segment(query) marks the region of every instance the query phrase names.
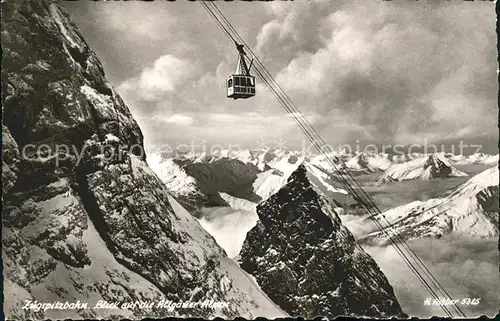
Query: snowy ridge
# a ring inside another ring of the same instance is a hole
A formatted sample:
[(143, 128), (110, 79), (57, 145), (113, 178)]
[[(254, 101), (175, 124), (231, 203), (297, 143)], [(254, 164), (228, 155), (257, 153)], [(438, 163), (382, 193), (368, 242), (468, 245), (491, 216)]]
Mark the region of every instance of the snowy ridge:
[[(306, 157), (297, 152), (267, 149), (269, 150), (251, 151), (245, 150), (240, 152), (228, 151), (220, 151), (209, 156), (205, 153), (195, 154), (187, 154), (177, 159), (168, 158), (154, 153), (148, 154), (148, 161), (157, 174), (165, 183), (171, 192), (178, 197), (183, 197), (195, 199), (206, 193), (202, 187), (205, 183), (200, 182), (186, 171), (186, 167), (177, 164), (183, 162), (192, 169), (192, 172), (202, 171), (204, 178), (211, 177), (212, 181), (206, 181), (216, 189), (218, 184), (214, 179), (221, 174), (214, 171), (221, 170), (234, 173), (231, 175), (247, 175), (243, 173), (233, 172), (231, 160), (241, 162), (250, 168), (255, 167), (260, 171), (248, 188), (254, 196), (246, 199), (255, 202), (265, 200), (280, 189), (294, 170), (302, 163), (306, 164), (311, 176), (316, 176), (317, 184), (327, 193), (346, 193), (345, 191), (337, 187), (338, 183), (331, 181), (328, 177), (330, 173), (314, 163), (309, 163)], [(234, 192), (217, 190), (228, 195)], [(239, 194), (238, 198), (247, 197)], [(245, 168), (240, 165), (240, 169)]]
[(324, 155), (319, 155), (311, 157), (309, 161), (311, 163), (329, 171), (334, 171), (334, 169), (329, 162), (333, 162), (339, 170), (345, 168), (352, 171), (369, 172), (383, 171), (390, 167), (393, 162), (392, 158), (389, 154), (383, 153), (367, 153), (357, 152), (353, 154), (343, 153), (332, 153), (326, 154), (328, 159), (326, 159)]
[[(428, 236), (439, 237), (448, 233), (458, 233), (472, 237), (498, 237), (498, 194), (499, 174), (498, 167), (495, 166), (473, 177), (469, 180), (450, 191), (442, 198), (431, 199), (425, 202), (417, 201), (392, 209), (381, 214), (376, 219), (384, 223), (392, 226), (385, 231), (390, 235), (398, 235), (406, 240)], [(360, 235), (360, 239), (364, 242), (380, 244), (388, 244), (388, 236), (382, 231), (369, 232), (364, 235)], [(347, 226), (361, 225), (357, 222), (347, 222)], [(367, 225), (369, 219), (365, 219)]]
[[(266, 150), (234, 150), (227, 149), (223, 150), (216, 150), (212, 153), (203, 152), (197, 153), (190, 152), (181, 156), (180, 158), (190, 160), (194, 163), (209, 163), (223, 158), (234, 159), (238, 160), (246, 164), (261, 165), (262, 167), (261, 161), (262, 157), (266, 154)], [(262, 171), (265, 168), (261, 168)]]
[[(279, 190), (283, 186), (290, 175), (300, 164), (304, 164), (313, 183), (324, 195), (337, 201), (339, 206), (355, 200), (346, 200), (346, 193), (340, 180), (335, 174), (335, 170), (326, 159), (324, 155), (304, 155), (300, 152), (274, 149), (264, 150), (221, 150), (209, 155), (205, 153), (190, 153), (177, 158), (159, 157), (154, 154), (149, 154), (148, 158), (150, 163), (154, 162), (160, 165), (152, 165), (156, 172), (167, 185), (172, 193), (191, 211), (197, 212), (200, 207), (207, 206), (228, 206), (227, 202), (220, 196), (220, 192), (256, 203), (268, 198)], [(380, 182), (417, 179), (427, 180), (439, 177), (462, 176), (467, 176), (467, 174), (455, 168), (449, 156), (443, 153), (439, 154), (426, 155), (415, 153), (408, 155), (401, 159), (387, 154), (365, 153), (349, 154), (341, 152), (329, 153), (343, 162), (336, 165), (336, 169), (340, 169), (345, 165), (348, 170), (361, 173), (369, 173), (381, 171), (385, 171), (381, 177)], [(229, 188), (226, 183), (235, 179), (240, 176), (243, 185), (237, 187), (237, 191), (235, 195), (235, 187)], [(255, 177), (249, 176), (248, 169)], [(228, 174), (221, 175), (222, 171)], [(238, 161), (240, 166), (235, 166)], [(165, 169), (160, 168), (165, 165)]]
[(499, 185), (499, 170), (497, 166), (494, 166), (474, 176), (466, 182), (462, 184), (451, 192), (447, 197), (450, 199), (454, 199), (460, 197), (466, 196), (470, 196), (478, 193), (490, 187), (494, 187)]
[(192, 194), (197, 194), (198, 192), (196, 179), (189, 175), (177, 164), (171, 158), (163, 158), (157, 154), (149, 154), (147, 162), (152, 169), (165, 184), (168, 190), (176, 196)]
[(237, 198), (228, 194), (224, 193), (219, 193), (220, 196), (228, 203), (231, 208), (238, 210), (243, 210), (255, 212), (256, 210), (257, 203), (246, 200), (245, 199)]
[[(265, 153), (261, 163), (264, 162), (270, 169), (257, 175), (257, 179), (253, 182), (253, 188), (255, 192), (263, 201), (278, 191), (286, 182), (289, 176), (297, 169), (300, 164), (304, 162), (305, 158), (294, 153), (286, 152), (272, 153), (269, 151)], [(268, 156), (272, 155), (272, 157)]]
[(347, 168), (353, 170), (370, 172), (381, 171), (387, 170), (391, 165), (392, 163), (387, 154), (367, 154), (359, 153), (348, 160), (345, 164)]
[(468, 174), (461, 171), (452, 166), (451, 163), (440, 155), (435, 154), (425, 157), (421, 157), (404, 163), (391, 165), (378, 180), (381, 182), (388, 182), (410, 180), (428, 180), (437, 178), (441, 178), (457, 176), (468, 176)]

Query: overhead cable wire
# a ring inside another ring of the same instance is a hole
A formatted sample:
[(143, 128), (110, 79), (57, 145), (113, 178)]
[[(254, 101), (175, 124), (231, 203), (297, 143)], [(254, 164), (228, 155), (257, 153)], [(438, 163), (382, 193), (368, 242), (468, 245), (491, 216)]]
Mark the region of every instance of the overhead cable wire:
[[(319, 151), (322, 152), (322, 150), (320, 146), (318, 146), (316, 141), (306, 129), (305, 132), (305, 133)], [(278, 101), (282, 103), (282, 104), (289, 113), (293, 112), (286, 106), (286, 102), (284, 102), (282, 97), (279, 96), (273, 88), (272, 92), (273, 91), (278, 99)], [(300, 128), (304, 130), (304, 126), (296, 116), (295, 114), (291, 114), (294, 119), (295, 117), (295, 119), (299, 125)], [(259, 76), (263, 79), (268, 86), (269, 88), (270, 84), (269, 81), (265, 78), (267, 77), (261, 74), (263, 73), (258, 72)], [(370, 209), (365, 205), (364, 201), (359, 202), (368, 210)], [(389, 240), (392, 244), (392, 239), (389, 235)], [(251, 49), (245, 42), (245, 44), (250, 51)], [(351, 191), (354, 193), (353, 194), (357, 195), (356, 191)], [(231, 35), (230, 37), (234, 42), (234, 39)], [(238, 32), (235, 32), (236, 36), (240, 36), (236, 33)], [(334, 166), (331, 166), (335, 168), (335, 166), (336, 165), (332, 164)], [(241, 39), (239, 40), (244, 40), (240, 38), (242, 37), (238, 37)], [(420, 278), (422, 282), (422, 278), (420, 276)], [(231, 29), (232, 26), (229, 24)], [(361, 199), (359, 196), (358, 194), (358, 198)], [(348, 183), (347, 186), (350, 186)], [(226, 28), (223, 29), (227, 30)], [(327, 156), (326, 159), (328, 160)], [(228, 20), (226, 19), (225, 19), (226, 21)], [(233, 30), (235, 29), (233, 28), (232, 28)], [(259, 59), (256, 57), (255, 57), (255, 58)], [(343, 178), (342, 175), (341, 178)], [(380, 226), (380, 227), (384, 228), (381, 226)], [(418, 271), (417, 274), (419, 274)]]
[[(431, 278), (432, 284), (437, 287), (439, 292), (449, 297), (449, 295), (439, 283), (432, 274), (414, 252), (399, 235), (390, 236), (385, 229), (375, 217), (382, 213), (375, 203), (352, 176), (348, 171), (344, 163), (335, 156), (334, 152), (331, 148), (295, 105), (291, 99), (277, 83), (267, 69), (245, 41), (239, 35), (232, 25), (217, 7), (214, 3), (210, 3), (218, 14), (214, 13), (207, 5), (204, 1), (200, 1), (219, 26), (232, 41), (236, 43), (236, 38), (245, 45), (254, 58), (256, 63), (254, 68), (259, 76), (276, 97), (280, 103), (296, 122), (305, 135), (325, 158), (325, 159), (338, 175), (340, 180), (345, 184), (347, 188), (364, 208), (372, 215), (371, 208), (374, 208), (378, 212), (371, 216), (379, 229), (387, 234), (388, 240), (405, 262), (434, 297), (439, 298), (432, 288), (423, 277), (393, 239), (399, 240), (411, 254), (410, 256), (416, 261), (417, 265), (424, 269), (424, 274)], [(337, 167), (325, 153), (321, 145), (319, 145), (318, 140), (325, 146), (329, 148), (331, 153), (335, 160), (343, 166), (343, 171), (340, 171)], [(441, 306), (448, 315), (452, 316), (445, 306)], [(460, 309), (456, 307), (458, 314), (465, 316)], [(381, 216), (390, 224), (383, 214)], [(351, 186), (356, 184), (356, 189)], [(361, 196), (358, 192), (362, 192)]]

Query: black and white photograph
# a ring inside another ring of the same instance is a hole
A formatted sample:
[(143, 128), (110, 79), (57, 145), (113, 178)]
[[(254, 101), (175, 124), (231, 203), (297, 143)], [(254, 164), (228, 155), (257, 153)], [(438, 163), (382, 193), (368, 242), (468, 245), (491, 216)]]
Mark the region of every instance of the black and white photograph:
[(496, 1), (369, 0), (223, 1), (125, 1), (1, 0), (2, 92), (2, 218), (3, 304), (4, 320), (132, 320), (172, 318), (232, 319), (319, 318), (400, 319), (437, 317), (459, 319), (497, 316), (500, 304), (499, 247), (499, 76)]

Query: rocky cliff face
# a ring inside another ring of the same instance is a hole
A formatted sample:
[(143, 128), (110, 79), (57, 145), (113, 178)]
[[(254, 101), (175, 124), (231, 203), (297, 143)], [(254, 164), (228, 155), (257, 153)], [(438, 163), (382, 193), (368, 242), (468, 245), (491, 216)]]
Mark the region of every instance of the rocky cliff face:
[(274, 195), (257, 207), (259, 222), (248, 234), (240, 254), (240, 266), (254, 277), (265, 293), (283, 309), (291, 315), (309, 318), (320, 316), (331, 318), (342, 315), (370, 316), (375, 317), (402, 316), (402, 311), (391, 286), (375, 262), (356, 242), (354, 238), (343, 225), (329, 202), (318, 193), (308, 179), (306, 168), (302, 164), (289, 178), (287, 184)]
[[(3, 171), (3, 244), (5, 313), (8, 318), (98, 318), (115, 316), (133, 318), (174, 316), (227, 317), (243, 316), (249, 318), (260, 316), (274, 317), (284, 315), (236, 265), (228, 259), (212, 237), (201, 228), (194, 218), (169, 196), (164, 185), (149, 168), (142, 152), (143, 137), (137, 124), (119, 95), (106, 79), (100, 62), (87, 45), (68, 15), (56, 1), (2, 1), (3, 88)], [(99, 309), (94, 306), (100, 300), (118, 304), (137, 301), (159, 301), (163, 298), (174, 302), (209, 299), (228, 302), (228, 306), (219, 309), (203, 308), (169, 310), (155, 306), (149, 308)], [(35, 311), (22, 309), (24, 300), (86, 302), (89, 307), (80, 309)]]

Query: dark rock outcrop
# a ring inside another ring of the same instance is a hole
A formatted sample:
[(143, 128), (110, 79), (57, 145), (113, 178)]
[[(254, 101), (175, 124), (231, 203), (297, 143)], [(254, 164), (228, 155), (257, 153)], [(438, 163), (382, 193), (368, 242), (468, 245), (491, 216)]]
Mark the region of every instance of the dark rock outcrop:
[(308, 179), (306, 170), (302, 164), (289, 178), (287, 184), (274, 195), (257, 207), (260, 222), (248, 233), (240, 255), (240, 266), (253, 276), (266, 294), (283, 309), (291, 315), (312, 318), (319, 316), (331, 318), (342, 315), (380, 317), (403, 316), (401, 308), (388, 281), (375, 262), (356, 242), (353, 236), (343, 225), (329, 202), (319, 195)]

